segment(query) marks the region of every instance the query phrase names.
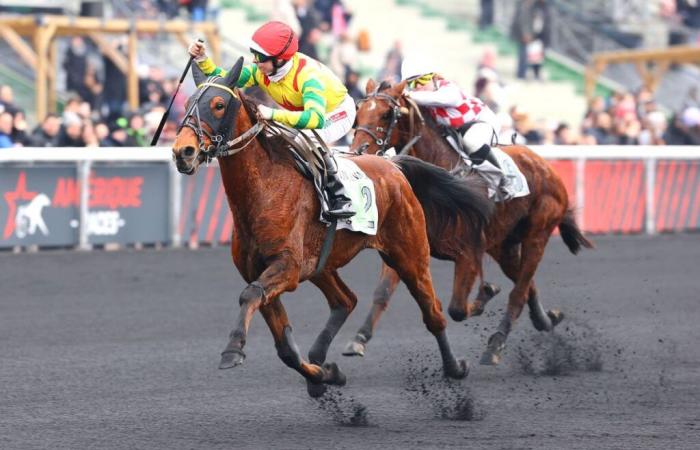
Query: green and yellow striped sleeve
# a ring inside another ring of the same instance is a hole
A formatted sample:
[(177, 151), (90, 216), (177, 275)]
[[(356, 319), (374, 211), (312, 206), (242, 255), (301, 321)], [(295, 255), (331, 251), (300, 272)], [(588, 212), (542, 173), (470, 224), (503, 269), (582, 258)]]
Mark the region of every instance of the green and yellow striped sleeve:
[[(256, 72), (259, 70), (255, 64), (244, 65), (243, 67), (237, 83), (238, 88), (243, 88), (257, 85)], [(206, 76), (220, 76), (224, 77), (228, 72), (224, 69), (215, 65), (211, 58), (206, 58), (205, 60), (197, 63)]]
[(290, 111), (279, 109), (275, 109), (273, 115), (273, 120), (283, 123), (298, 129), (319, 129), (324, 127), (325, 123), (326, 101), (323, 95), (323, 85), (317, 80), (312, 79), (306, 81), (302, 86), (302, 98), (304, 111)]

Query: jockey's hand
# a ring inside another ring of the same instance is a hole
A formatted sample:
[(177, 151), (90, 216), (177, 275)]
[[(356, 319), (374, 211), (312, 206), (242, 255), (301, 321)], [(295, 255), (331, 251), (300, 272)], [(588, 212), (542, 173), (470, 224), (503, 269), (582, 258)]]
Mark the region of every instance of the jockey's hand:
[(188, 53), (194, 58), (196, 62), (204, 61), (207, 57), (205, 44), (200, 41), (195, 41), (188, 47)]
[(260, 119), (267, 120), (271, 120), (273, 119), (274, 109), (261, 104), (262, 105), (258, 105), (258, 116)]

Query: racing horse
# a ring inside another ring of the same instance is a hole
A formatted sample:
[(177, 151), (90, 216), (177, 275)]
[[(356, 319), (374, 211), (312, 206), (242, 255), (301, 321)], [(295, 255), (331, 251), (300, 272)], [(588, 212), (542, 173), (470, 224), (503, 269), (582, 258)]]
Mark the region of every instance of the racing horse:
[[(172, 150), (179, 173), (193, 175), (202, 163), (217, 158), (224, 187), (235, 225), (231, 243), (232, 261), (248, 285), (240, 294), (238, 319), (221, 356), (220, 369), (234, 368), (245, 360), (244, 348), (252, 314), (259, 309), (272, 333), (279, 358), (306, 379), (308, 393), (314, 397), (323, 395), (328, 384), (343, 385), (347, 380), (336, 364), (325, 361), (332, 340), (356, 305), (357, 297), (345, 284), (337, 271), (365, 248), (376, 248), (385, 263), (404, 281), (420, 308), (425, 326), (436, 337), (446, 376), (458, 379), (467, 376), (468, 368), (464, 360), (457, 360), (451, 351), (440, 301), (435, 294), (429, 269), (429, 251), (424, 212), (449, 217), (448, 222), (465, 224), (479, 235), (491, 212), (491, 204), (478, 184), (463, 181), (444, 170), (411, 157), (390, 161), (370, 154), (351, 158), (374, 183), (379, 216), (376, 236), (343, 230), (338, 230), (323, 268), (318, 265), (327, 229), (319, 219), (320, 207), (312, 185), (297, 168), (287, 141), (266, 132), (271, 124), (256, 117), (256, 105), (235, 87), (243, 64), (240, 58), (226, 77), (206, 77), (196, 64), (191, 66), (197, 89), (187, 102), (185, 115)], [(323, 292), (330, 308), (330, 317), (310, 349), (307, 361), (301, 356), (292, 334), (292, 329), (280, 297), (285, 292), (293, 291), (304, 280), (309, 280)]]
[[(436, 233), (429, 233), (432, 256), (455, 261), (453, 292), (448, 312), (456, 322), (482, 313), (486, 302), (499, 292), (497, 288), (483, 282), (475, 302), (469, 302), (468, 297), (477, 276), (481, 274), (481, 263), (484, 250), (495, 259), (504, 273), (515, 284), (509, 295), (507, 308), (495, 333), (491, 335), (481, 359), (481, 364), (494, 365), (499, 363), (509, 332), (527, 303), (529, 307), (531, 322), (538, 331), (551, 331), (564, 317), (559, 310), (543, 310), (533, 278), (550, 236), (557, 226), (567, 248), (575, 255), (583, 247), (592, 248), (593, 244), (583, 236), (576, 222), (563, 182), (545, 160), (525, 146), (510, 145), (501, 147), (513, 160), (528, 181), (530, 195), (499, 203), (485, 230), (485, 246), (459, 245), (470, 242), (463, 237), (472, 230), (459, 230), (455, 233), (434, 237)], [(356, 118), (356, 131), (350, 150), (359, 153), (382, 154), (392, 146), (401, 154), (409, 154), (453, 172), (466, 173), (461, 157), (441, 134), (435, 120), (403, 94), (406, 82), (391, 85), (385, 81), (378, 85), (370, 79), (366, 87), (367, 97), (360, 103)], [(397, 274), (389, 267), (383, 266), (379, 284), (375, 290), (372, 308), (363, 325), (346, 347), (345, 355), (362, 355), (380, 317), (386, 309), (399, 280)], [(468, 178), (477, 174), (466, 174)]]

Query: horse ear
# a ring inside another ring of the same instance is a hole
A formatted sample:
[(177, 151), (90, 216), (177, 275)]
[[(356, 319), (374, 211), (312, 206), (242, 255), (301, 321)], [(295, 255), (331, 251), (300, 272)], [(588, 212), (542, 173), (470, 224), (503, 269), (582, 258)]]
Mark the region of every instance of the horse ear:
[(197, 63), (196, 62), (192, 64), (191, 69), (192, 75), (196, 86), (198, 86), (203, 83), (207, 81), (207, 77)]
[(243, 57), (239, 57), (239, 58), (234, 65), (227, 75), (225, 79), (225, 84), (231, 88), (235, 88), (241, 73), (243, 64)]
[(372, 79), (371, 78), (367, 81), (366, 88), (366, 93), (368, 94), (374, 91), (376, 87), (376, 82)]
[(395, 91), (398, 95), (401, 95), (404, 91), (406, 87), (407, 83), (407, 80), (403, 80), (394, 87)]

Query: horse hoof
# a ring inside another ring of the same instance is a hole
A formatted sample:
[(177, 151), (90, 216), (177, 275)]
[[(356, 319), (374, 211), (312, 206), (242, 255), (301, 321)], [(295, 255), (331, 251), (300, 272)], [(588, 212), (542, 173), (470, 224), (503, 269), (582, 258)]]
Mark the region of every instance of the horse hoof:
[(482, 355), (480, 362), (481, 365), (486, 365), (495, 366), (499, 364), (500, 364), (501, 359), (500, 355), (498, 355), (487, 350)]
[(318, 398), (324, 395), (327, 390), (327, 386), (324, 384), (315, 384), (307, 380), (307, 391), (310, 397), (314, 398)]
[(326, 372), (326, 378), (324, 379), (324, 383), (340, 386), (344, 386), (346, 383), (346, 377), (340, 370), (336, 363), (326, 363), (322, 366)]
[(491, 299), (500, 293), (501, 289), (500, 287), (494, 284), (490, 283), (484, 283), (483, 288), (483, 292), (487, 298), (486, 302), (487, 301)]
[(501, 353), (505, 347), (506, 336), (501, 332), (497, 332), (490, 337), (488, 342), (486, 351), (482, 355), (480, 362), (481, 365), (498, 365), (501, 360)]
[(365, 344), (356, 340), (351, 340), (346, 346), (342, 354), (344, 356), (364, 356), (365, 352), (366, 346)]
[(552, 309), (547, 312), (547, 314), (550, 319), (552, 324), (552, 328), (553, 328), (562, 321), (565, 317), (565, 316), (560, 310), (556, 309)]
[(454, 309), (451, 305), (448, 309), (448, 313), (452, 319), (452, 320), (456, 322), (460, 322), (464, 321), (467, 317), (467, 315), (463, 308), (454, 307)]
[(244, 362), (245, 358), (245, 353), (238, 351), (228, 351), (221, 354), (221, 360), (219, 365), (219, 369), (228, 369), (233, 368), (240, 365)]
[(460, 359), (456, 361), (456, 365), (452, 365), (448, 368), (445, 369), (445, 374), (450, 378), (459, 380), (466, 378), (469, 372), (469, 367), (464, 359)]

